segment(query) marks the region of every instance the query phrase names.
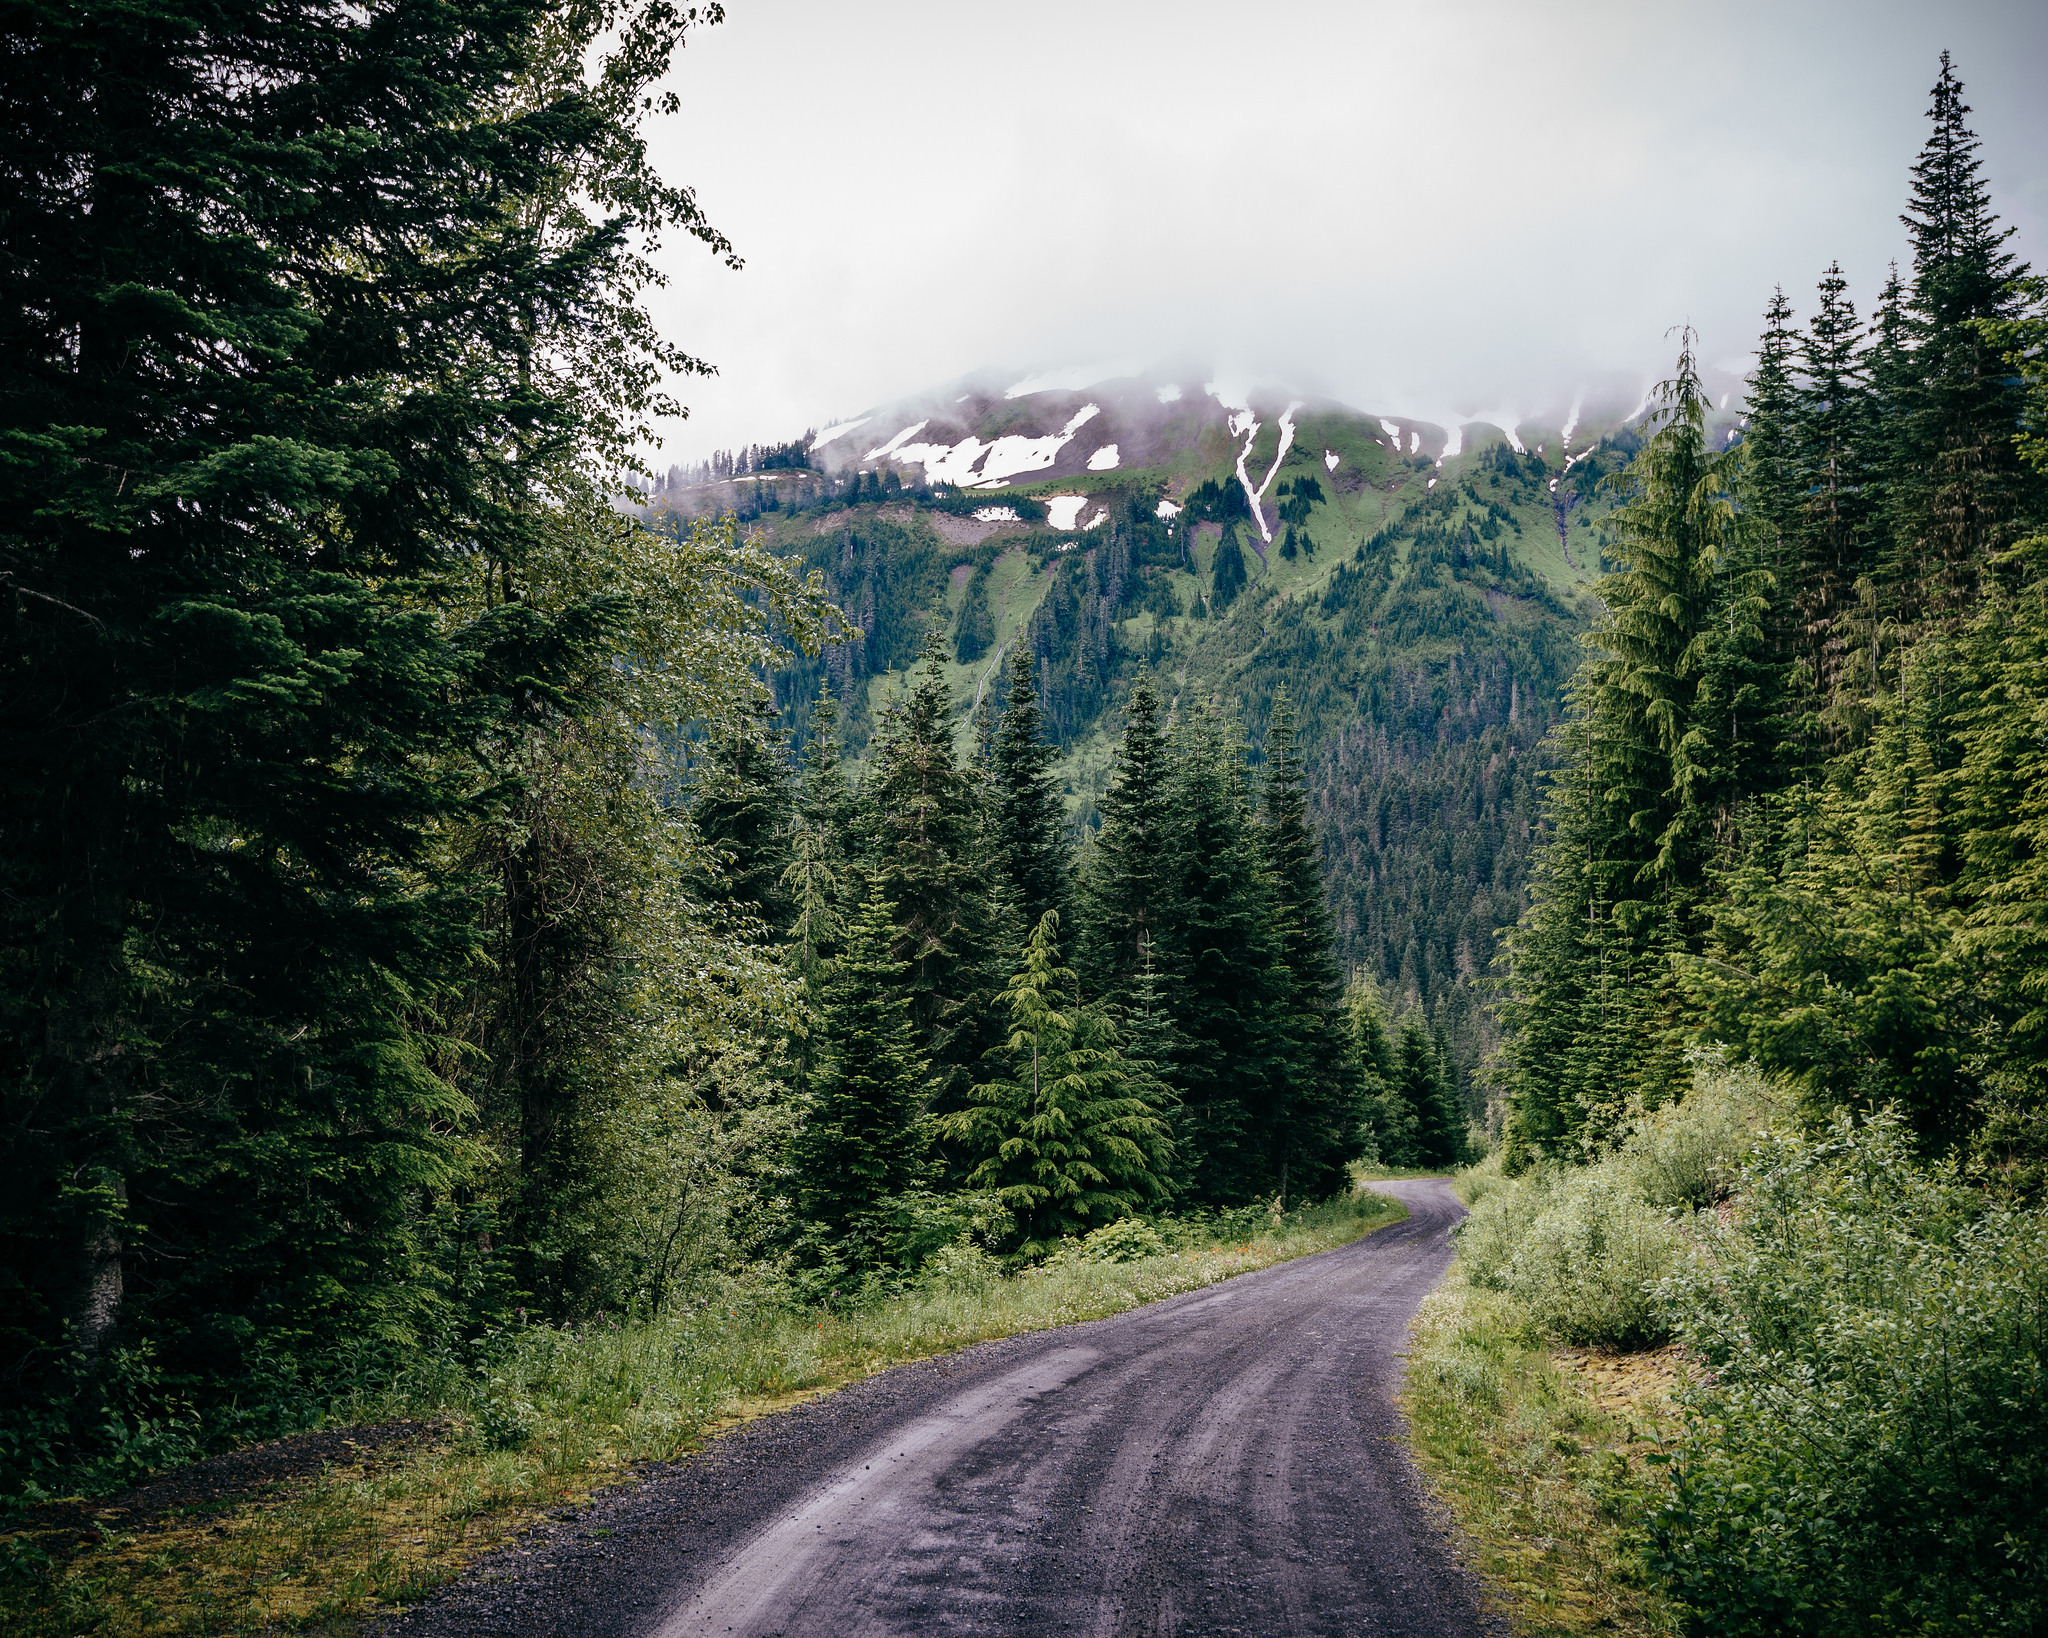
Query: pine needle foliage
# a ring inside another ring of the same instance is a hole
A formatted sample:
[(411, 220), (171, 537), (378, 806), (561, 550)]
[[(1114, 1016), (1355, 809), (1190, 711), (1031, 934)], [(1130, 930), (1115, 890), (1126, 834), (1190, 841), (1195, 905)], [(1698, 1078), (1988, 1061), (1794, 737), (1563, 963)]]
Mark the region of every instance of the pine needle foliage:
[(1041, 1256), (1065, 1236), (1081, 1234), (1124, 1215), (1164, 1204), (1173, 1152), (1156, 1083), (1121, 1051), (1118, 1029), (1104, 1008), (1081, 1004), (1073, 971), (1060, 964), (1057, 914), (1048, 911), (1035, 927), (1005, 996), (1012, 1028), (1000, 1055), (1008, 1074), (973, 1087), (970, 1108), (945, 1117), (946, 1134), (979, 1158), (967, 1179), (969, 1187), (991, 1190), (1016, 1219), (1018, 1256)]

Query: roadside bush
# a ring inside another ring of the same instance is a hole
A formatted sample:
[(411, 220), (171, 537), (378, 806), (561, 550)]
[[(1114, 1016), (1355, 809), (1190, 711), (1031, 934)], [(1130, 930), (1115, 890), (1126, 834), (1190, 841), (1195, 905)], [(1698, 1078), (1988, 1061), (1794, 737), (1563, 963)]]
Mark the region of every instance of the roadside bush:
[(1693, 1631), (1723, 1635), (2035, 1634), (2048, 1629), (2048, 1225), (2040, 1210), (2013, 1210), (1966, 1186), (1953, 1166), (1919, 1164), (1903, 1121), (1889, 1114), (1858, 1127), (1845, 1118), (1819, 1142), (1776, 1139), (1745, 1169), (1731, 1220), (1699, 1219), (1699, 1255), (1665, 1281), (1659, 1296), (1684, 1340), (1711, 1375), (1685, 1395), (1689, 1430), (1671, 1463), (1672, 1495), (1650, 1524), (1650, 1561), (1691, 1609)]
[(1693, 1086), (1683, 1101), (1639, 1117), (1621, 1146), (1620, 1161), (1644, 1200), (1654, 1206), (1700, 1210), (1729, 1198), (1743, 1161), (1767, 1130), (1786, 1121), (1791, 1104), (1752, 1064), (1729, 1069), (1715, 1053), (1695, 1056)]
[(1520, 1301), (1542, 1329), (1564, 1343), (1625, 1349), (1654, 1345), (1669, 1336), (1651, 1287), (1674, 1270), (1681, 1250), (1680, 1234), (1669, 1214), (1644, 1202), (1624, 1168), (1611, 1164), (1574, 1171), (1549, 1170), (1525, 1181), (1521, 1187), (1487, 1196), (1460, 1228), (1460, 1245), (1468, 1277), (1476, 1285), (1509, 1293)]
[(1113, 1221), (1081, 1237), (1064, 1242), (1047, 1260), (1047, 1267), (1072, 1263), (1124, 1263), (1167, 1254), (1173, 1247), (1153, 1224), (1135, 1215)]
[(1564, 1343), (1627, 1349), (1656, 1345), (1672, 1334), (1654, 1287), (1677, 1269), (1685, 1248), (1687, 1214), (1726, 1201), (1740, 1173), (1742, 1162), (1784, 1114), (1785, 1100), (1752, 1068), (1731, 1070), (1712, 1054), (1696, 1058), (1693, 1088), (1682, 1102), (1637, 1118), (1617, 1152), (1591, 1167), (1547, 1165), (1516, 1179), (1504, 1178), (1493, 1160), (1461, 1177), (1460, 1190), (1472, 1211), (1459, 1230), (1460, 1257), (1472, 1284), (1515, 1296), (1545, 1333)]

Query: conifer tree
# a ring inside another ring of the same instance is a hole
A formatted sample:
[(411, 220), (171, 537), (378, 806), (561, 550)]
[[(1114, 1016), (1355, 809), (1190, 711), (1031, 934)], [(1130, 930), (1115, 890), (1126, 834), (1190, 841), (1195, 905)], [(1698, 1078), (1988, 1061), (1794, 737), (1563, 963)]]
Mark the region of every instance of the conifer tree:
[(2037, 503), (2040, 480), (2019, 461), (2012, 435), (2022, 410), (2019, 386), (2005, 366), (1989, 329), (2019, 314), (2019, 281), (2028, 270), (2004, 247), (2013, 234), (1993, 214), (1962, 85), (1945, 51), (1927, 115), (1933, 127), (1912, 169), (1910, 206), (1902, 218), (1913, 244), (1913, 274), (1906, 304), (1913, 364), (1896, 436), (1902, 452), (1891, 495), (1894, 536), (1893, 574), (1900, 584), (1902, 611), (1909, 622), (1951, 627), (1970, 612), (1981, 573)]
[(1235, 518), (1227, 518), (1223, 524), (1220, 538), (1213, 557), (1210, 601), (1213, 608), (1219, 612), (1228, 607), (1243, 589), (1247, 581), (1247, 572)]
[(1792, 309), (1779, 285), (1767, 306), (1756, 366), (1748, 381), (1740, 479), (1744, 507), (1753, 518), (1763, 564), (1773, 575), (1772, 652), (1781, 659), (1790, 658), (1793, 637), (1787, 617), (1791, 589), (1795, 581), (1789, 536), (1796, 488), (1792, 473), (1792, 423), (1797, 395), (1793, 372), (1800, 336), (1790, 324)]
[(1834, 263), (1819, 283), (1819, 302), (1801, 346), (1803, 383), (1795, 398), (1790, 433), (1789, 487), (1798, 497), (1791, 522), (1795, 542), (1794, 605), (1800, 631), (1799, 660), (1813, 698), (1825, 705), (1839, 693), (1849, 617), (1857, 584), (1874, 564), (1874, 527), (1866, 466), (1875, 434), (1861, 344), (1862, 334), (1839, 263)]
[(811, 708), (796, 810), (823, 841), (835, 862), (848, 863), (859, 856), (859, 796), (848, 778), (843, 763), (844, 745), (840, 735), (840, 708), (827, 677), (821, 682), (819, 694)]
[(696, 774), (691, 813), (697, 832), (712, 847), (719, 861), (718, 895), (758, 918), (778, 937), (788, 929), (793, 909), (783, 879), (790, 860), (789, 828), (795, 805), (793, 783), (784, 752), (766, 711), (758, 710), (746, 718), (717, 726), (708, 737), (704, 758)]
[(1052, 1249), (1058, 1240), (1165, 1202), (1173, 1149), (1156, 1100), (1144, 1095), (1155, 1083), (1121, 1051), (1116, 1026), (1104, 1008), (1081, 1005), (1074, 973), (1059, 962), (1057, 913), (1047, 911), (1034, 930), (1005, 996), (1011, 1027), (1000, 1058), (1007, 1073), (973, 1088), (969, 1107), (945, 1117), (946, 1133), (978, 1158), (967, 1185), (991, 1190), (1012, 1213), (1020, 1233), (1017, 1255), (1033, 1257)]
[(941, 1072), (971, 1064), (972, 1039), (959, 1040), (980, 965), (989, 952), (990, 910), (983, 869), (984, 792), (979, 775), (959, 763), (954, 746), (943, 646), (936, 631), (927, 636), (908, 698), (890, 712), (878, 730), (864, 799), (872, 834), (867, 864), (869, 879), (894, 906), (899, 925), (896, 944), (921, 1049)]
[(1149, 954), (1169, 913), (1170, 885), (1166, 866), (1168, 753), (1158, 697), (1148, 674), (1141, 671), (1131, 689), (1114, 770), (1100, 805), (1101, 820), (1081, 886), (1085, 908), (1078, 966), (1092, 994), (1128, 1001), (1143, 951)]
[(9, 1395), (74, 1349), (99, 1360), (120, 1334), (182, 1382), (212, 1388), (261, 1352), (238, 1339), (271, 1334), (313, 1351), (367, 1330), (402, 1336), (433, 1308), (417, 1259), (421, 1191), (453, 1188), (473, 1153), (458, 1135), (469, 1114), (433, 1017), (481, 952), (482, 872), (442, 872), (437, 841), (515, 795), (493, 785), (492, 754), (553, 716), (581, 667), (619, 629), (619, 603), (598, 594), (549, 612), (522, 599), (522, 570), (581, 465), (624, 457), (664, 378), (696, 367), (660, 340), (633, 293), (652, 271), (641, 246), (672, 227), (727, 251), (686, 190), (659, 178), (638, 127), (696, 10), (629, 4), (608, 15), (546, 7), (278, 9), (229, 0), (203, 9), (83, 4), (16, 13), (2, 75), (10, 117), (0, 365), (0, 564), (13, 604), (0, 680), (5, 735), (6, 1098), (6, 1244)]
[(919, 1045), (904, 984), (905, 965), (890, 954), (898, 934), (895, 908), (876, 886), (856, 912), (846, 932), (846, 946), (825, 986), (820, 1021), (821, 1055), (795, 1154), (799, 1211), (813, 1230), (815, 1252), (859, 1275), (884, 1268), (892, 1259), (897, 1229), (897, 1199), (922, 1181), (925, 1138), (921, 1113), (930, 1090), (929, 1067)]
[(1353, 1048), (1353, 1062), (1359, 1075), (1361, 1124), (1359, 1146), (1362, 1152), (1387, 1167), (1406, 1168), (1418, 1164), (1416, 1141), (1418, 1121), (1412, 1105), (1401, 1090), (1394, 1048), (1389, 1034), (1383, 997), (1370, 977), (1360, 976), (1347, 988), (1345, 1010)]
[(1054, 768), (1058, 752), (1046, 741), (1033, 657), (1028, 648), (1019, 643), (1009, 661), (1005, 705), (991, 745), (992, 865), (1027, 926), (1035, 927), (1046, 912), (1067, 913), (1072, 869), (1062, 796)]
[(1276, 699), (1267, 731), (1262, 820), (1258, 836), (1272, 890), (1279, 973), (1275, 975), (1287, 1038), (1279, 1069), (1284, 1081), (1274, 1113), (1274, 1134), (1280, 1196), (1319, 1199), (1344, 1186), (1357, 1139), (1360, 1114), (1357, 1070), (1350, 1060), (1350, 1041), (1319, 852), (1308, 822), (1305, 773), (1298, 748), (1296, 713), (1291, 695), (1284, 687)]
[(1395, 1083), (1414, 1118), (1414, 1165), (1442, 1169), (1462, 1162), (1464, 1151), (1464, 1121), (1444, 1080), (1443, 1067), (1434, 1043), (1420, 1018), (1411, 1014), (1402, 1024), (1395, 1050)]
[(1234, 1204), (1271, 1196), (1278, 1187), (1277, 1100), (1286, 1049), (1272, 889), (1260, 859), (1241, 744), (1214, 704), (1203, 702), (1186, 713), (1175, 732), (1167, 794), (1166, 868), (1174, 914), (1158, 939), (1184, 1042), (1174, 1077), (1185, 1101), (1183, 1123), (1196, 1190), (1206, 1201)]
[(1734, 462), (1706, 447), (1706, 404), (1687, 335), (1675, 377), (1660, 388), (1660, 422), (1628, 473), (1628, 500), (1610, 516), (1621, 567), (1600, 584), (1610, 615), (1587, 639), (1593, 651), (1573, 685), (1570, 717), (1556, 734), (1564, 769), (1547, 804), (1551, 829), (1532, 871), (1532, 900), (1509, 944), (1503, 1064), (1510, 1093), (1505, 1164), (1516, 1169), (1544, 1152), (1572, 1152), (1615, 1133), (1631, 1097), (1660, 1103), (1670, 1092), (1655, 1080), (1674, 1066), (1656, 1038), (1665, 979), (1650, 952), (1699, 948), (1698, 899), (1713, 841), (1768, 769), (1772, 712), (1764, 645), (1765, 581), (1730, 493)]

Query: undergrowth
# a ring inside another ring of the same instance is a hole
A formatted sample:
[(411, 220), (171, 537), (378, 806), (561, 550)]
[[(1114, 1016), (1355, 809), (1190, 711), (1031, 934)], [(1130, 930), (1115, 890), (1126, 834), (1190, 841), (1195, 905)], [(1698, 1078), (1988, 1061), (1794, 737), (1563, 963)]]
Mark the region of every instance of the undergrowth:
[(0, 1538), (0, 1628), (15, 1638), (127, 1638), (212, 1638), (229, 1634), (354, 1632), (367, 1615), (405, 1605), (534, 1522), (629, 1478), (636, 1464), (682, 1457), (724, 1428), (893, 1366), (991, 1339), (1102, 1317), (1344, 1242), (1406, 1217), (1406, 1208), (1388, 1196), (1362, 1193), (1271, 1221), (1243, 1214), (1172, 1250), (1156, 1231), (1112, 1225), (1023, 1274), (1006, 1277), (990, 1257), (964, 1246), (938, 1257), (919, 1288), (848, 1312), (793, 1310), (774, 1285), (735, 1279), (681, 1311), (644, 1324), (509, 1328), (416, 1366), (344, 1408), (346, 1421), (411, 1416), (437, 1422), (440, 1435), (400, 1457), (343, 1467), (254, 1501), (179, 1508), (148, 1527), (124, 1531), (113, 1508), (85, 1508)]
[(1663, 1492), (1651, 1458), (1675, 1428), (1667, 1395), (1668, 1363), (1651, 1355), (1601, 1361), (1613, 1386), (1604, 1395), (1570, 1356), (1559, 1357), (1522, 1302), (1505, 1292), (1475, 1287), (1457, 1266), (1425, 1301), (1415, 1324), (1404, 1400), (1421, 1466), (1471, 1542), (1483, 1580), (1518, 1634), (1533, 1638), (1592, 1632), (1663, 1636), (1676, 1630), (1674, 1613), (1640, 1565), (1640, 1522)]

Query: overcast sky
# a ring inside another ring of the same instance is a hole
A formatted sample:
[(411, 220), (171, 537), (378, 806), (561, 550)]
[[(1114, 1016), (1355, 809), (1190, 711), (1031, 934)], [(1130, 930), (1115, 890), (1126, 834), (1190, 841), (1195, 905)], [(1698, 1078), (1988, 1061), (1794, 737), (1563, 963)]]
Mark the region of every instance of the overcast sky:
[(1403, 413), (1509, 405), (1531, 414), (1598, 378), (1640, 377), (1669, 358), (1668, 328), (1693, 322), (1709, 361), (1739, 362), (1776, 281), (1803, 313), (1827, 260), (1841, 258), (1864, 310), (1889, 258), (1906, 254), (1898, 219), (1941, 48), (1955, 52), (1999, 209), (2030, 259), (2048, 263), (2048, 3), (2015, 3), (1523, 4), (1292, 0), (1041, 0), (1038, 4), (729, 0), (728, 22), (693, 37), (674, 75), (685, 109), (651, 131), (667, 175), (689, 184), (747, 261), (734, 273), (683, 239), (662, 254), (672, 282), (651, 300), (669, 338), (718, 366), (718, 378), (683, 384), (691, 418), (665, 426), (661, 463), (796, 433), (974, 372), (1124, 364), (1185, 379), (1204, 371)]

